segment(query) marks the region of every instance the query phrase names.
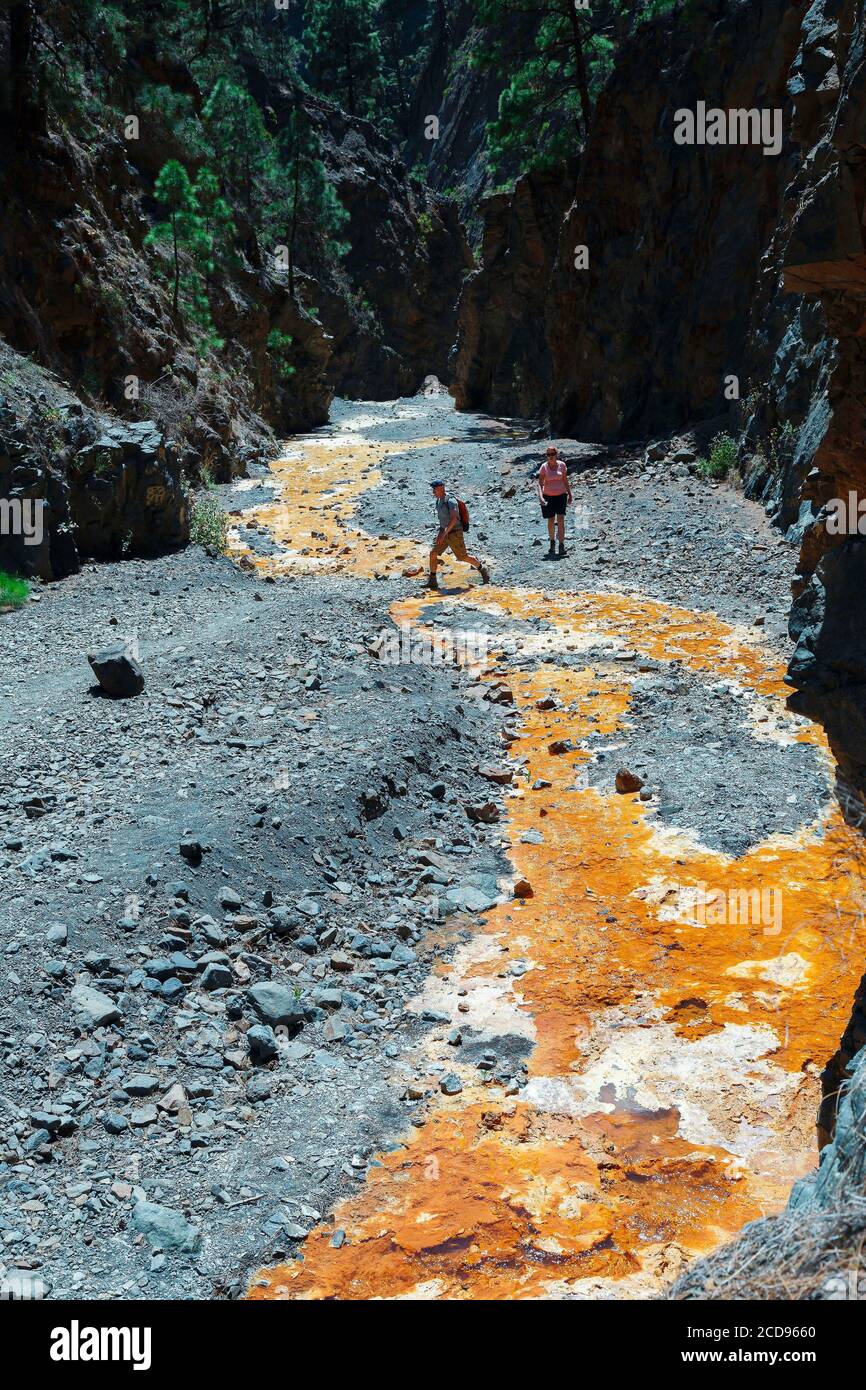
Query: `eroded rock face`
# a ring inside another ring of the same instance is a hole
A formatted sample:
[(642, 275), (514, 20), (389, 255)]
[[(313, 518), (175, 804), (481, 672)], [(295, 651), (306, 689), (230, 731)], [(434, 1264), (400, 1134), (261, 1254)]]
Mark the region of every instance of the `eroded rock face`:
[(577, 163), (548, 174), (528, 174), (518, 180), (513, 194), (492, 195), (483, 201), (484, 230), (480, 268), (469, 276), (461, 295), (458, 338), (449, 364), (458, 409), (484, 408), (509, 416), (537, 415), (549, 392), (553, 364), (545, 328), (548, 286), (563, 218), (573, 198)]
[(305, 262), (317, 276), (300, 298), (317, 307), (325, 336), (327, 361), (321, 363), (331, 392), (352, 398), (387, 399), (415, 393), (429, 372), (446, 379), (448, 356), (457, 332), (457, 305), (463, 280), (473, 262), (456, 207), (410, 176), (390, 141), (369, 121), (350, 116), (327, 101), (269, 81), (260, 70), (248, 66), (247, 79), (276, 131), (283, 127), (300, 100), (319, 139), (321, 157), (350, 219), (337, 235), (349, 247), (337, 270), (318, 262), (314, 252)]
[(79, 553), (97, 558), (119, 558), (126, 554), (151, 554), (186, 544), (189, 537), (189, 518), (178, 462), (153, 422), (134, 423), (107, 421), (98, 424), (96, 438), (75, 453), (70, 465), (70, 505)]
[[(642, 26), (634, 40), (623, 48), (614, 77), (601, 95), (553, 257), (535, 257), (535, 284), (531, 224), (526, 246), (502, 258), (498, 237), (486, 280), (469, 281), (460, 306), (461, 352), (455, 360), (455, 396), (494, 407), (499, 339), (472, 335), (479, 314), (498, 322), (500, 281), (492, 270), (497, 259), (505, 285), (525, 254), (527, 274), (534, 282), (520, 329), (531, 344), (539, 341), (539, 302), (546, 306), (543, 353), (532, 386), (522, 394), (527, 412), (548, 415), (555, 431), (601, 442), (665, 432), (690, 420), (713, 417), (726, 409), (725, 376), (743, 372), (751, 304), (762, 253), (770, 239), (795, 152), (789, 143), (778, 156), (766, 156), (760, 145), (693, 146), (674, 143), (675, 111), (705, 101), (708, 107), (790, 109), (784, 85), (799, 37), (795, 10), (783, 0), (739, 5), (711, 3), (686, 16), (665, 17)], [(565, 170), (536, 195), (531, 221), (545, 223), (538, 204), (543, 197), (548, 217), (556, 221), (570, 174)], [(507, 216), (493, 205), (493, 220), (507, 223)], [(520, 183), (514, 200), (525, 203), (527, 191)]]
[[(829, 1), (812, 7), (795, 71), (797, 123), (805, 138), (818, 135), (804, 163), (805, 181), (785, 249), (785, 288), (817, 298), (832, 340), (820, 393), (816, 395), (814, 445), (804, 483), (800, 571), (791, 618), (792, 635), (798, 643), (790, 674), (797, 689), (791, 704), (824, 724), (844, 778), (866, 799), (866, 535), (858, 531), (857, 501), (866, 496), (866, 230), (863, 219), (866, 196), (866, 38), (862, 26), (862, 9), (852, 1), (841, 5)], [(849, 504), (847, 530), (839, 535), (835, 499)]]
[[(170, 443), (152, 421), (128, 422), (90, 411), (54, 379), (4, 347), (0, 354), (5, 389), (0, 397), (0, 499), (4, 504), (0, 542), (0, 567), (32, 577), (55, 580), (78, 570), (82, 558), (112, 559), (154, 554), (186, 544), (189, 538), (189, 515), (180, 461)], [(21, 515), (30, 518), (26, 531), (8, 521)], [(19, 504), (29, 510), (13, 513), (7, 504)]]
[[(589, 440), (614, 441), (663, 432), (709, 418), (742, 436), (746, 487), (803, 548), (791, 626), (799, 645), (791, 670), (795, 708), (824, 723), (844, 776), (866, 795), (866, 534), (832, 535), (830, 502), (866, 493), (866, 37), (857, 0), (818, 0), (805, 12), (781, 0), (732, 6), (713, 3), (692, 14), (653, 21), (623, 50), (613, 79), (601, 97), (565, 215), (561, 207), (569, 179), (521, 179), (512, 198), (489, 198), (482, 269), (468, 279), (461, 301), (452, 388), (460, 406), (546, 416), (553, 431)], [(777, 157), (756, 146), (696, 147), (673, 142), (673, 113), (700, 100), (721, 108), (779, 108), (784, 118), (784, 143)], [(723, 394), (729, 373), (739, 380), (740, 404), (733, 410)], [(578, 248), (587, 247), (588, 269), (574, 268)], [(645, 63), (648, 46), (657, 56), (651, 72)]]

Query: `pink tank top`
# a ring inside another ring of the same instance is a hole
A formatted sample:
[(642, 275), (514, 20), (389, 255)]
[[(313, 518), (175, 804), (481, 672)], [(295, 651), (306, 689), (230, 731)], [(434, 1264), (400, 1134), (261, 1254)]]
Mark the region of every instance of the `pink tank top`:
[(552, 465), (545, 460), (539, 471), (539, 477), (541, 485), (542, 493), (548, 496), (557, 496), (567, 493), (567, 467), (563, 460), (558, 460)]

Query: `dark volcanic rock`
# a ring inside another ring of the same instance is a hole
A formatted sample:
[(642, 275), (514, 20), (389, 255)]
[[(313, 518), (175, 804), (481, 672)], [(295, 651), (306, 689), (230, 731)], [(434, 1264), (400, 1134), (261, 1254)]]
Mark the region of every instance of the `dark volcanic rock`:
[(108, 559), (155, 554), (185, 545), (190, 537), (188, 508), (179, 458), (153, 421), (122, 421), (88, 410), (50, 375), (6, 348), (0, 348), (0, 360), (8, 387), (0, 402), (0, 498), (25, 501), (42, 508), (39, 535), (32, 541), (15, 534), (0, 535), (0, 566), (44, 579), (57, 579), (79, 570), (81, 557)]
[(133, 697), (141, 693), (145, 684), (143, 672), (137, 661), (121, 646), (88, 655), (88, 661), (102, 689), (110, 696), (121, 698)]
[(317, 283), (310, 283), (303, 298), (316, 304), (327, 335), (327, 381), (339, 395), (382, 400), (415, 393), (429, 373), (446, 379), (448, 356), (456, 334), (457, 304), (463, 279), (473, 263), (455, 205), (432, 194), (423, 183), (412, 178), (389, 140), (370, 122), (347, 114), (328, 101), (269, 80), (256, 65), (247, 64), (249, 86), (279, 131), (301, 101), (320, 142), (321, 156), (349, 219), (338, 235), (348, 248), (337, 273), (311, 257)]
[(104, 422), (93, 442), (76, 454), (70, 467), (71, 506), (80, 554), (101, 558), (117, 558), (129, 554), (146, 554), (183, 546), (189, 539), (189, 515), (178, 464), (153, 422)]
[[(759, 146), (697, 147), (674, 144), (674, 112), (702, 100), (711, 108), (789, 108), (784, 83), (797, 43), (797, 12), (782, 0), (731, 6), (716, 0), (695, 11), (650, 21), (622, 49), (613, 77), (599, 98), (569, 209), (561, 201), (572, 192), (573, 170), (565, 168), (531, 189), (521, 179), (515, 191), (516, 225), (508, 231), (508, 211), (494, 207), (492, 263), (484, 256), (485, 279), (469, 280), (460, 309), (461, 351), (455, 359), (454, 395), (479, 407), (500, 408), (504, 371), (520, 368), (521, 339), (537, 345), (521, 391), (510, 391), (524, 413), (549, 415), (553, 429), (587, 440), (608, 441), (671, 430), (691, 419), (715, 416), (726, 409), (725, 374), (742, 370), (751, 302), (761, 255), (772, 234), (788, 166), (786, 154), (768, 158)], [(510, 309), (511, 358), (501, 355), (504, 335), (496, 330)], [(475, 322), (489, 313), (495, 330), (489, 340), (476, 334)], [(525, 286), (509, 307), (508, 283), (516, 272)], [(553, 256), (544, 253), (558, 219), (558, 249)], [(587, 268), (576, 265), (578, 248), (586, 248)]]
[(576, 163), (546, 174), (531, 173), (518, 180), (513, 194), (494, 194), (483, 201), (484, 234), (481, 251), (482, 267), (467, 278), (460, 301), (459, 336), (449, 365), (458, 409), (485, 408), (508, 415), (528, 416), (537, 413), (550, 388), (551, 360), (545, 329), (547, 287), (563, 218), (573, 196), (577, 169)]
[[(866, 577), (866, 541), (858, 534), (833, 534), (827, 503), (854, 494), (855, 504), (866, 494), (866, 344), (863, 307), (866, 296), (866, 233), (862, 224), (863, 171), (866, 166), (866, 36), (856, 20), (859, 9), (851, 0), (843, 5), (812, 6), (793, 80), (800, 138), (817, 140), (807, 157), (795, 213), (785, 247), (785, 288), (818, 297), (831, 335), (832, 351), (811, 411), (811, 449), (798, 461), (805, 478), (800, 571), (791, 618), (791, 632), (798, 644), (789, 673), (797, 692), (791, 706), (824, 724), (843, 775), (862, 796), (866, 793), (866, 611), (862, 602)], [(822, 125), (819, 118), (829, 109), (829, 119)]]

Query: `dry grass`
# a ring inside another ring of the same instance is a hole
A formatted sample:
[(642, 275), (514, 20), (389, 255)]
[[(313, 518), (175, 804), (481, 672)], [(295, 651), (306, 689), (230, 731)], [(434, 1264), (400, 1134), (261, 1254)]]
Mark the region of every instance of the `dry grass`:
[(821, 1164), (815, 1176), (796, 1185), (788, 1208), (779, 1215), (748, 1224), (737, 1240), (692, 1265), (667, 1293), (669, 1299), (793, 1301), (866, 1298), (866, 1048), (851, 1063), (852, 1079), (841, 1089), (835, 1141), (823, 1151)]

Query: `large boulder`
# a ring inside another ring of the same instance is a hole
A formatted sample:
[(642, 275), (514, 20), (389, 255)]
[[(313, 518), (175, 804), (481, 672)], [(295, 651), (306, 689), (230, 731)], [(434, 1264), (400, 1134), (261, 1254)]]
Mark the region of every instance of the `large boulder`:
[(76, 454), (70, 466), (71, 508), (75, 520), (77, 544), (80, 554), (106, 559), (157, 553), (185, 545), (189, 538), (189, 514), (179, 462), (153, 422), (102, 421), (95, 439)]
[(116, 698), (130, 698), (142, 693), (145, 684), (144, 675), (138, 662), (123, 646), (119, 646), (88, 655), (88, 661), (102, 689), (109, 695)]

